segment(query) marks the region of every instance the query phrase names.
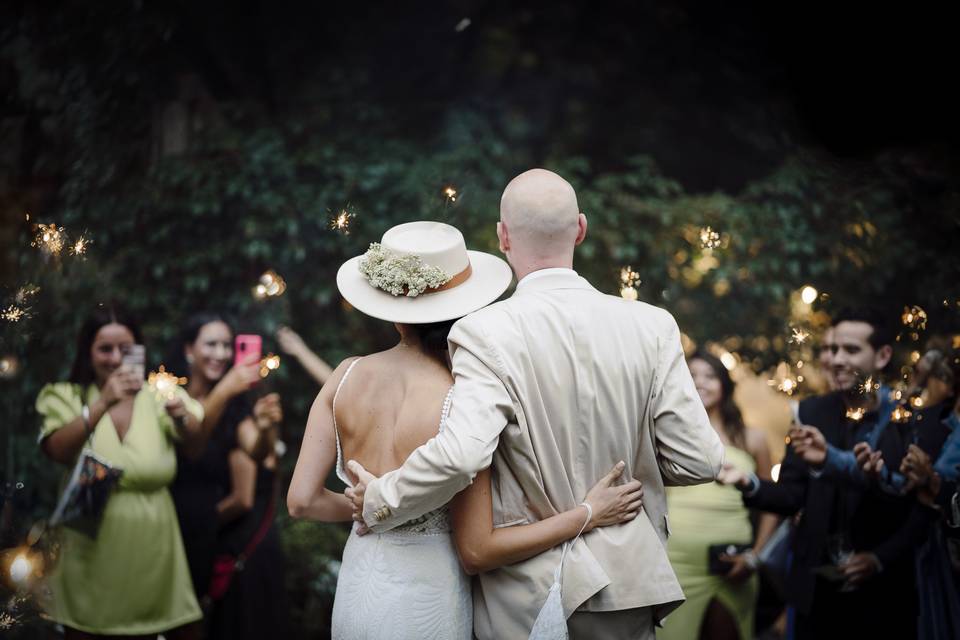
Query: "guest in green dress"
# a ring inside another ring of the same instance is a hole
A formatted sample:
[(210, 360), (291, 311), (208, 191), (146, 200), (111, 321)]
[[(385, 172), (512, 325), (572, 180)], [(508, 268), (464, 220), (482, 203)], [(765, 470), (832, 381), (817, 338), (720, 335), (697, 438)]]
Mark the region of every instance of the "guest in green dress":
[(87, 441), (96, 454), (123, 470), (123, 476), (108, 501), (95, 539), (68, 527), (60, 527), (60, 558), (49, 580), (53, 596), (50, 616), (65, 627), (67, 639), (112, 636), (155, 637), (162, 632), (168, 639), (199, 638), (201, 611), (193, 590), (173, 502), (167, 489), (176, 472), (175, 443), (190, 443), (203, 438), (201, 405), (178, 388), (170, 398), (162, 397), (143, 385), (142, 375), (120, 365), (123, 354), (141, 339), (136, 323), (115, 307), (99, 307), (82, 327), (70, 380), (44, 386), (37, 399), (37, 412), (43, 417), (39, 443), (46, 456), (70, 469)]
[[(749, 511), (743, 506), (740, 493), (735, 488), (714, 483), (687, 487), (667, 487), (667, 498), (671, 529), (668, 554), (687, 600), (678, 610), (669, 616), (656, 636), (662, 640), (752, 640), (758, 584), (755, 574), (756, 556), (777, 525), (776, 515), (764, 514), (759, 517), (756, 537), (753, 535)], [(721, 360), (706, 352), (696, 352), (688, 361), (692, 376), (712, 424), (725, 447), (726, 462), (769, 479), (771, 461), (765, 435), (757, 430), (745, 428), (741, 414), (733, 399), (734, 384)], [(742, 554), (720, 557), (730, 570), (721, 576), (708, 571), (710, 545), (752, 545), (752, 549)]]

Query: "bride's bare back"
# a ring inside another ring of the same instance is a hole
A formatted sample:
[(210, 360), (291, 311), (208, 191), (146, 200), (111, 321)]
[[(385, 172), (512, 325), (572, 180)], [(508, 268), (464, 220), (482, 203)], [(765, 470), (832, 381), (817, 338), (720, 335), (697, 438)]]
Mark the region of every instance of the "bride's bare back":
[(334, 411), (344, 460), (356, 460), (377, 476), (400, 467), (411, 452), (437, 434), (443, 404), (453, 380), (450, 372), (442, 361), (413, 347), (401, 345), (392, 349), (364, 357), (356, 363), (337, 394)]

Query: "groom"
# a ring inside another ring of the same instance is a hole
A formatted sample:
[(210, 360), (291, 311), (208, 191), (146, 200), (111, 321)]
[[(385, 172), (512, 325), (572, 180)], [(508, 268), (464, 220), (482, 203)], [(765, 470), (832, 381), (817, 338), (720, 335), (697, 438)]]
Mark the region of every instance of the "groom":
[[(450, 331), (449, 340), (455, 386), (445, 430), (412, 453), (401, 468), (376, 479), (353, 460), (347, 466), (361, 481), (348, 493), (368, 528), (382, 532), (443, 505), (471, 482), (477, 472), (493, 464), (493, 503), (495, 527), (530, 523), (577, 505), (590, 487), (619, 460), (627, 462), (623, 477), (640, 479), (644, 487), (644, 508), (639, 517), (622, 525), (594, 529), (573, 544), (564, 563), (562, 593), (571, 638), (654, 638), (654, 624), (684, 600), (665, 552), (669, 528), (663, 485), (687, 485), (713, 481), (722, 465), (723, 447), (709, 422), (686, 365), (677, 324), (665, 310), (600, 293), (572, 269), (574, 249), (586, 236), (587, 225), (571, 185), (555, 173), (535, 168), (516, 177), (504, 190), (497, 229), (500, 245), (519, 281), (513, 296), (460, 319)], [(559, 546), (539, 556), (480, 575), (474, 589), (474, 627), (479, 640), (526, 638), (550, 588), (561, 555)]]

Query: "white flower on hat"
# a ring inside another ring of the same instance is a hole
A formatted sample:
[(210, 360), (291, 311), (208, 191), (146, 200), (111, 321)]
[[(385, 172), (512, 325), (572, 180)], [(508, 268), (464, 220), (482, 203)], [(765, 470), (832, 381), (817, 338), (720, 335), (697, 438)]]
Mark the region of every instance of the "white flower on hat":
[(447, 283), (451, 278), (438, 267), (425, 265), (420, 256), (415, 254), (397, 254), (386, 249), (379, 243), (371, 243), (368, 250), (359, 263), (359, 270), (371, 285), (395, 296), (417, 297), (426, 290), (439, 287)]

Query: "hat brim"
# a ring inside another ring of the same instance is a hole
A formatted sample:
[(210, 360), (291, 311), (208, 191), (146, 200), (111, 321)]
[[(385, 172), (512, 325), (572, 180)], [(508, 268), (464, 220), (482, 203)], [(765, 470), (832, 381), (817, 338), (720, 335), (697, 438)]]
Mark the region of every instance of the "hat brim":
[(405, 324), (424, 324), (460, 318), (493, 302), (503, 294), (509, 286), (514, 275), (506, 261), (487, 253), (467, 250), (473, 272), (468, 279), (454, 288), (434, 293), (423, 294), (417, 297), (395, 296), (372, 286), (360, 272), (359, 264), (364, 256), (358, 256), (347, 261), (340, 268), (337, 275), (337, 286), (343, 298), (359, 311), (372, 317), (387, 321)]

